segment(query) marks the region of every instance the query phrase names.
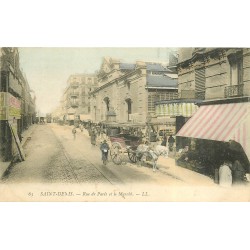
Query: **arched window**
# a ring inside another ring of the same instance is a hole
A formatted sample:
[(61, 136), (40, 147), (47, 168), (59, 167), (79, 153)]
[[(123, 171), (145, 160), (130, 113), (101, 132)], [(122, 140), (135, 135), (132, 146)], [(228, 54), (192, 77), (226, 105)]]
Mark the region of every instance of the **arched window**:
[(127, 112), (128, 116), (127, 119), (129, 122), (130, 118), (130, 114), (132, 113), (132, 102), (130, 98), (129, 98), (125, 100), (127, 104)]

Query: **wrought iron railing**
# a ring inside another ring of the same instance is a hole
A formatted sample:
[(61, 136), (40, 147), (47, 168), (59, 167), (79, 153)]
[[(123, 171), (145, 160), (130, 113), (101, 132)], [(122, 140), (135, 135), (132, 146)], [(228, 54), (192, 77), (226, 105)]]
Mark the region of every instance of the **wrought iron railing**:
[(243, 90), (244, 84), (239, 84), (241, 85), (234, 85), (225, 87), (224, 94), (225, 98), (229, 97), (242, 96), (243, 96)]

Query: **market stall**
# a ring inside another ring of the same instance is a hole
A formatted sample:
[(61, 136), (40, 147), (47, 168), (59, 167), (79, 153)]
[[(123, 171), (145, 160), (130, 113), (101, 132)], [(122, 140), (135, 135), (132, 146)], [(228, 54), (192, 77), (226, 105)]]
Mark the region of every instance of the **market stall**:
[[(240, 103), (230, 103), (207, 105), (201, 106), (198, 110), (179, 131), (176, 136), (184, 140), (189, 149), (189, 153), (181, 154), (177, 160), (177, 163), (186, 167), (192, 167), (196, 171), (209, 175), (213, 175), (215, 169), (219, 168), (220, 165), (226, 158), (232, 162), (238, 159), (244, 167), (248, 174), (250, 171), (250, 165), (249, 161), (250, 157), (250, 102), (242, 102)], [(233, 147), (232, 145), (238, 145)]]

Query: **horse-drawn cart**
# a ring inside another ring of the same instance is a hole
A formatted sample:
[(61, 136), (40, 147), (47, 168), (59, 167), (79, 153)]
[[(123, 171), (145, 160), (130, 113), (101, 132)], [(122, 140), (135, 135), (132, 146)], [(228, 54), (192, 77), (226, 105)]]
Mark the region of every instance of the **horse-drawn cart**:
[(128, 154), (128, 157), (132, 163), (137, 163), (139, 160), (141, 166), (142, 162), (144, 162), (148, 164), (152, 165), (154, 171), (156, 170), (156, 166), (158, 158), (160, 155), (167, 156), (168, 152), (167, 148), (160, 145), (157, 145), (153, 150), (149, 145), (145, 144), (142, 144), (141, 138), (140, 137), (123, 134), (120, 134), (109, 138), (112, 144), (111, 147), (110, 154), (112, 161), (116, 164), (121, 164), (124, 160), (125, 153), (126, 154)]
[(136, 163), (137, 161), (136, 151), (138, 146), (141, 144), (141, 138), (139, 137), (126, 134), (118, 134), (114, 136), (110, 136), (111, 146), (110, 154), (112, 161), (116, 164), (120, 164), (122, 163), (124, 159), (124, 155), (127, 153), (129, 158), (131, 162)]

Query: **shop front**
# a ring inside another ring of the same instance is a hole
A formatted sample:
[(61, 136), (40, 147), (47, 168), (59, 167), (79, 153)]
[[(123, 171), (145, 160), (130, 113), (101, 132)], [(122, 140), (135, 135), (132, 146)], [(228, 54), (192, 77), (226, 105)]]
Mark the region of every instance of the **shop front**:
[(204, 104), (198, 110), (177, 133), (177, 137), (186, 148), (186, 153), (185, 150), (177, 155), (177, 164), (181, 166), (186, 167), (203, 174), (214, 176), (216, 171), (223, 162), (225, 160), (233, 161), (239, 160), (247, 173), (250, 173), (250, 165), (249, 161), (250, 157), (250, 102), (236, 102), (238, 103)]
[(1, 143), (0, 151), (1, 159), (5, 161), (6, 160), (10, 160), (13, 156), (17, 156), (20, 160), (24, 160), (25, 158), (22, 147), (20, 143), (21, 134), (20, 129), (18, 125), (21, 118), (21, 101), (17, 98), (7, 92), (0, 92), (0, 120), (1, 128), (0, 145)]
[[(173, 100), (168, 100), (160, 101), (156, 102), (155, 107), (155, 109), (157, 120), (165, 120), (165, 128), (160, 128), (159, 131), (159, 138), (162, 138), (164, 134), (165, 136), (175, 135), (181, 128), (199, 108), (198, 106), (201, 102), (201, 100), (195, 100), (197, 99), (189, 100), (180, 99), (177, 99)], [(181, 142), (183, 142), (183, 140), (179, 140), (179, 144), (176, 147), (178, 151), (178, 146), (182, 148)]]

